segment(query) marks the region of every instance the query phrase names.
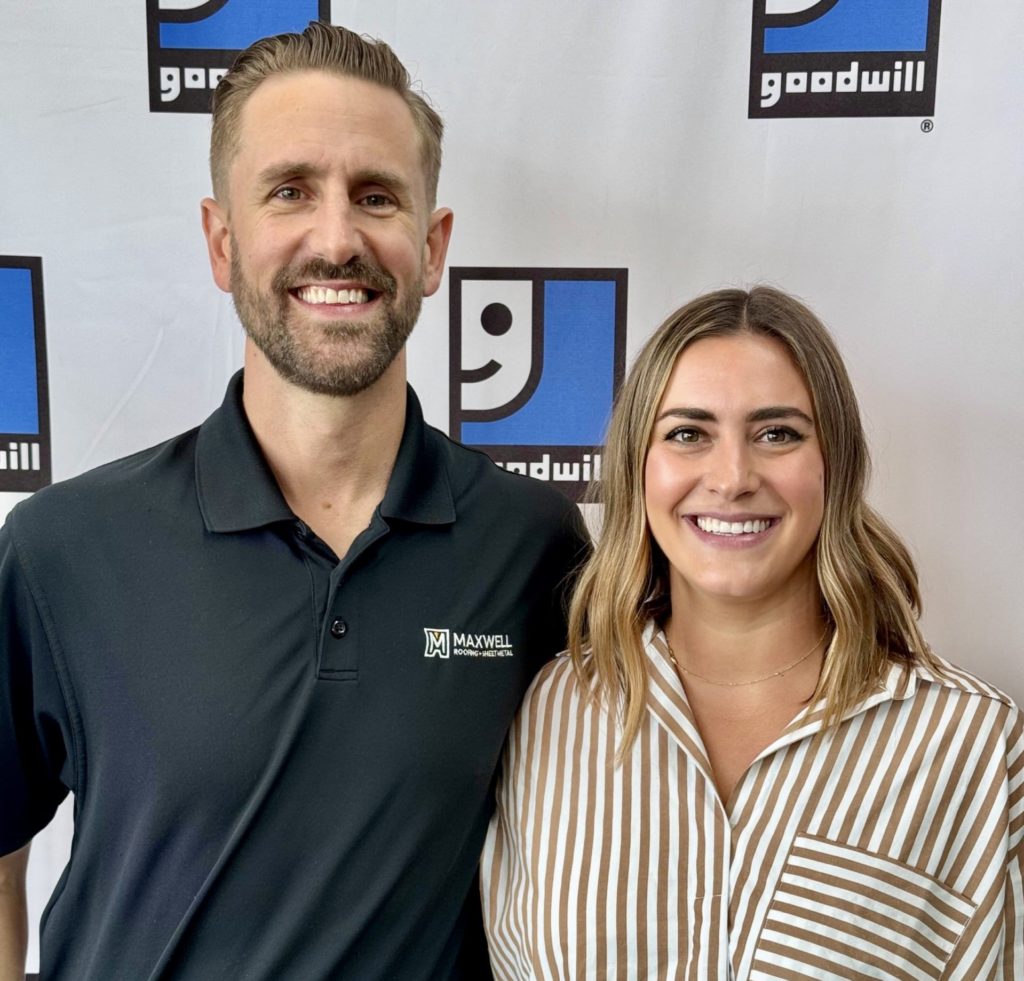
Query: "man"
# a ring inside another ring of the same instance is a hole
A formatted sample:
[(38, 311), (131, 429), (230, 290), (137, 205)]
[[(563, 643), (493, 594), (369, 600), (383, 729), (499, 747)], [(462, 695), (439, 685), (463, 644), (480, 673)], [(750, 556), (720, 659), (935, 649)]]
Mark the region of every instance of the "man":
[(488, 976), (478, 928), (475, 870), (492, 800), (492, 779), (508, 724), (533, 671), (564, 643), (563, 588), (584, 544), (575, 508), (542, 484), (505, 472), (427, 426), (405, 378), (405, 343), (424, 297), (438, 290), (452, 225), (452, 212), (435, 206), (442, 126), (389, 48), (338, 28), (312, 23), (303, 34), (264, 39), (242, 54), (215, 97), (211, 160), (215, 196), (201, 206), (214, 280), (232, 295), (247, 336), (244, 371), (232, 380), (223, 406), (196, 431), (40, 493), (14, 510), (0, 536), (0, 787), (0, 938), (8, 937), (8, 977), (20, 969), (25, 847), (70, 789), (76, 797), (73, 855), (42, 927), (42, 977), (58, 979), (429, 979)]

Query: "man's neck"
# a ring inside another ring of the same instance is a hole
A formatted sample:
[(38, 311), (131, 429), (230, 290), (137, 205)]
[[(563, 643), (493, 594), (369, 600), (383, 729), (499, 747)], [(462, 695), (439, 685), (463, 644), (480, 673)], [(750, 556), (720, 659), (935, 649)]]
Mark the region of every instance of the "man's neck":
[(404, 427), (406, 404), (405, 355), (403, 350), (380, 379), (368, 389), (354, 396), (329, 396), (308, 392), (284, 380), (249, 341), (246, 347), (243, 403), (249, 423), (289, 506), (341, 559), (356, 536), (367, 526), (386, 489), (394, 465)]

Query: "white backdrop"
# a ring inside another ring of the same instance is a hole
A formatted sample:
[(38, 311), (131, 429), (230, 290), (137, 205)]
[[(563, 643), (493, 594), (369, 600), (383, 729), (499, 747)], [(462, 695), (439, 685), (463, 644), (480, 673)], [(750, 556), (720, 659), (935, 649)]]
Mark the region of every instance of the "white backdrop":
[[(934, 129), (923, 133), (920, 118), (747, 119), (752, 5), (746, 0), (524, 0), (515, 4), (482, 4), (466, 0), (334, 0), (332, 20), (388, 40), (447, 119), (446, 149), (439, 198), (457, 214), (450, 265), (616, 267), (629, 269), (628, 354), (679, 303), (710, 287), (768, 281), (801, 295), (830, 323), (844, 350), (861, 399), (876, 460), (873, 500), (910, 542), (923, 576), (926, 631), (937, 650), (1024, 700), (1024, 624), (1016, 611), (1024, 526), (1016, 512), (1024, 484), (1024, 335), (1024, 246), (1023, 5), (987, 0), (943, 4)], [(43, 257), (54, 478), (63, 479), (197, 425), (220, 401), (226, 379), (241, 361), (241, 334), (230, 303), (209, 279), (197, 201), (207, 193), (207, 115), (149, 113), (145, 5), (124, 0), (0, 2), (0, 254)], [(444, 285), (425, 308), (410, 345), (410, 372), (430, 422), (448, 428), (448, 292)], [(38, 840), (32, 874), (34, 920), (66, 856), (71, 827), (64, 811), (55, 830)], [(20, 498), (0, 493), (0, 518)]]

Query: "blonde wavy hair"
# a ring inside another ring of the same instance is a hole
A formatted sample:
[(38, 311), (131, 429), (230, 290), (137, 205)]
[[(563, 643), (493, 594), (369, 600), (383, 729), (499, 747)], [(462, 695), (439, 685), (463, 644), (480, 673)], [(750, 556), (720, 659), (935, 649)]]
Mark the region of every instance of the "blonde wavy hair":
[(700, 296), (673, 313), (643, 346), (616, 400), (603, 457), (600, 494), (604, 507), (603, 528), (593, 554), (581, 572), (569, 616), (569, 652), (581, 684), (623, 716), (622, 750), (630, 747), (645, 712), (648, 677), (641, 633), (649, 619), (660, 621), (669, 611), (668, 562), (650, 534), (645, 507), (644, 466), (657, 411), (672, 370), (682, 351), (701, 338), (748, 333), (772, 337), (785, 345), (810, 391), (826, 471), (823, 521), (815, 548), (817, 580), (833, 636), (814, 697), (826, 699), (825, 726), (837, 724), (849, 708), (881, 682), (891, 662), (921, 663), (937, 671), (940, 667), (924, 641), (918, 625), (921, 602), (916, 568), (904, 543), (865, 500), (870, 462), (856, 397), (838, 349), (822, 322), (798, 300), (774, 288), (759, 286), (750, 290), (726, 289)]

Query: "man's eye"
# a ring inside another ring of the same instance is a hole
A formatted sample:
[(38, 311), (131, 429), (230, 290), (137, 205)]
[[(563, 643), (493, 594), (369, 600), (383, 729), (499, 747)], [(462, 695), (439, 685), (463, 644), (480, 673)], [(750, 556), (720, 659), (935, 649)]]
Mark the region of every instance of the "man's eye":
[(298, 188), (291, 186), (285, 186), (278, 189), (274, 192), (274, 196), (279, 199), (289, 201), (296, 201), (301, 199), (302, 195)]
[(381, 193), (366, 194), (362, 199), (362, 203), (372, 209), (382, 209), (392, 207), (394, 203), (389, 196)]
[(758, 439), (768, 444), (777, 445), (783, 445), (802, 442), (805, 437), (800, 433), (790, 427), (782, 426), (774, 426), (764, 430), (759, 434)]

